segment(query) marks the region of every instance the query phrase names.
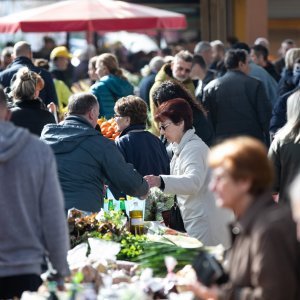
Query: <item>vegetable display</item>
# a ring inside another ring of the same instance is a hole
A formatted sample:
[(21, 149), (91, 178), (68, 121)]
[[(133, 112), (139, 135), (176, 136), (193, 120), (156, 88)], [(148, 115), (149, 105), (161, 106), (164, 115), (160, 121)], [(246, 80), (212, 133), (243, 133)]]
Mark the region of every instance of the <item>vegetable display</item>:
[(158, 225), (158, 223), (150, 223), (156, 225), (148, 228), (150, 234), (146, 235), (134, 235), (129, 232), (127, 228), (127, 220), (122, 211), (112, 211), (104, 212), (103, 210), (98, 214), (85, 215), (81, 212), (77, 210), (72, 210), (68, 219), (70, 234), (71, 246), (72, 248), (83, 242), (88, 242), (88, 238), (98, 238), (104, 240), (116, 242), (120, 244), (120, 250), (117, 255), (117, 259), (138, 263), (141, 269), (151, 268), (155, 276), (163, 277), (167, 274), (167, 270), (165, 266), (165, 257), (173, 257), (176, 261), (176, 267), (174, 271), (181, 270), (184, 266), (193, 264), (197, 256), (202, 252), (212, 252), (209, 248), (204, 247), (200, 241), (164, 227)]
[(147, 239), (145, 235), (137, 236), (134, 235), (129, 232), (126, 226), (126, 218), (121, 211), (112, 211), (106, 212), (102, 211), (98, 214), (93, 214), (85, 216), (83, 213), (77, 210), (72, 210), (69, 216), (68, 221), (70, 236), (70, 240), (71, 248), (73, 248), (81, 243), (88, 242), (88, 238), (98, 238), (106, 240), (118, 242), (121, 246), (121, 250), (117, 257), (118, 259), (125, 260), (130, 260), (143, 252), (143, 246)]
[(101, 117), (97, 122), (101, 129), (101, 132), (103, 136), (108, 138), (112, 140), (115, 140), (120, 134), (121, 133), (117, 131), (117, 126), (116, 122), (113, 117), (112, 119), (107, 120), (103, 117)]

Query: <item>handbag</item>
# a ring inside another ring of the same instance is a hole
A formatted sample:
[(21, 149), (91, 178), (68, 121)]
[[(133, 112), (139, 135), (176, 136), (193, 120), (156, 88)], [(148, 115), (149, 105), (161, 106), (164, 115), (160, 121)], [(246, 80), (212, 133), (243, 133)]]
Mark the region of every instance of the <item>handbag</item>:
[(175, 194), (174, 201), (174, 202), (170, 210), (163, 211), (162, 214), (163, 219), (166, 226), (177, 231), (184, 232), (186, 232), (180, 210), (177, 200), (177, 196)]
[(197, 277), (198, 280), (203, 284), (208, 287), (212, 285), (213, 284), (223, 284), (227, 282), (228, 280), (228, 274), (226, 274), (222, 266), (213, 255), (205, 251), (200, 251), (196, 258), (195, 259), (192, 265), (196, 273)]

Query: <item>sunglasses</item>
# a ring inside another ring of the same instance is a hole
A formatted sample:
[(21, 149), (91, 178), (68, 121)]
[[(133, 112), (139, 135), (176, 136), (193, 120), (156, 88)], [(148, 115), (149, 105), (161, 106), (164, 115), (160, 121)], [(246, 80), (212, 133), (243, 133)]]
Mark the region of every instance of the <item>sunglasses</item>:
[(159, 128), (161, 130), (165, 131), (167, 127), (171, 125), (172, 123), (171, 122), (169, 123), (160, 125)]

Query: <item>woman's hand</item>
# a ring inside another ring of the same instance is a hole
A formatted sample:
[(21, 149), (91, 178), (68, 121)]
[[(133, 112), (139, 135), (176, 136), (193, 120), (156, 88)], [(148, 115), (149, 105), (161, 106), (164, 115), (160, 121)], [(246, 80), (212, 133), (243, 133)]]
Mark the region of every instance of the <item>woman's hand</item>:
[(144, 176), (144, 179), (148, 182), (149, 188), (156, 187), (160, 187), (161, 185), (161, 180), (160, 176), (149, 175), (145, 175), (147, 176)]

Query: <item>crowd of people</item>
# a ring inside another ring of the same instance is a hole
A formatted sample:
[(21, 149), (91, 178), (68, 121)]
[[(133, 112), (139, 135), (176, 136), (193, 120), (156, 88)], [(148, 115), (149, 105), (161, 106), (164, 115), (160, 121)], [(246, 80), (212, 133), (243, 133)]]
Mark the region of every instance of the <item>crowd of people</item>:
[[(226, 269), (229, 280), (224, 284), (207, 287), (200, 282), (191, 282), (188, 288), (200, 299), (300, 299), (300, 241), (300, 196), (300, 50), (292, 39), (283, 40), (278, 61), (270, 61), (268, 40), (259, 37), (251, 46), (237, 40), (228, 48), (220, 41), (199, 41), (192, 51), (177, 46), (172, 52), (161, 51), (152, 55), (143, 69), (141, 82), (135, 86), (119, 52), (99, 53), (89, 45), (76, 68), (70, 63), (73, 56), (67, 48), (48, 38), (44, 48), (36, 54), (32, 52), (30, 43), (21, 41), (3, 49), (0, 61), (0, 171), (1, 177), (0, 196), (0, 225), (3, 229), (0, 234), (0, 299), (20, 297), (24, 290), (36, 291), (41, 283), (40, 275), (45, 267), (45, 261), (57, 271), (54, 277), (60, 287), (69, 272), (66, 257), (69, 246), (66, 219), (68, 210), (74, 207), (87, 212), (98, 212), (102, 207), (107, 186), (117, 199), (128, 195), (146, 199), (150, 189), (155, 187), (174, 195), (174, 203), (179, 209), (184, 231), (207, 246), (222, 244), (226, 251)], [(97, 120), (102, 117), (115, 120), (120, 135), (115, 141), (103, 136)]]

